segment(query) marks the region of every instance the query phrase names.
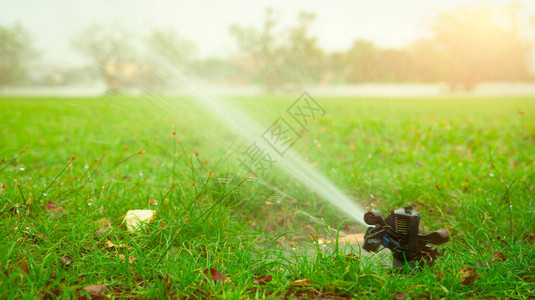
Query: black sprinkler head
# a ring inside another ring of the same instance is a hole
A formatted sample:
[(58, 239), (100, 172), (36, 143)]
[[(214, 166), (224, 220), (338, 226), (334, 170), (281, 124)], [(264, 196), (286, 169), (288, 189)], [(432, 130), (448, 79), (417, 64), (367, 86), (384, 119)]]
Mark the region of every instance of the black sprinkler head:
[(381, 246), (390, 249), (393, 253), (393, 267), (398, 268), (407, 265), (412, 268), (423, 263), (431, 265), (436, 259), (438, 252), (436, 248), (426, 245), (429, 243), (435, 245), (439, 245), (449, 241), (449, 233), (443, 228), (425, 235), (419, 235), (419, 230), (420, 214), (415, 211), (411, 205), (405, 208), (392, 211), (385, 220), (381, 212), (377, 211), (368, 211), (364, 216), (364, 221), (373, 227), (368, 228), (364, 237), (365, 242), (362, 249), (371, 252), (377, 252)]

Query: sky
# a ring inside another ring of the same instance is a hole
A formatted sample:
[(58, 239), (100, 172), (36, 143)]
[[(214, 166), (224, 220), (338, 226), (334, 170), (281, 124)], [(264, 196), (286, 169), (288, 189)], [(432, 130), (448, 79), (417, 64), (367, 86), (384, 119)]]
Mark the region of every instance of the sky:
[[(70, 40), (89, 25), (97, 23), (109, 26), (121, 26), (140, 36), (146, 35), (153, 28), (173, 28), (184, 38), (191, 40), (198, 46), (197, 57), (229, 57), (237, 54), (237, 47), (228, 29), (233, 24), (247, 25), (261, 27), (267, 6), (273, 8), (280, 21), (280, 27), (291, 25), (300, 11), (316, 13), (316, 20), (310, 31), (312, 35), (316, 36), (321, 46), (328, 51), (347, 50), (356, 39), (367, 39), (379, 46), (397, 48), (405, 46), (418, 39), (431, 35), (426, 28), (437, 13), (454, 9), (461, 6), (481, 4), (492, 6), (502, 6), (512, 3), (512, 0), (472, 1), (450, 0), (446, 1), (418, 0), (383, 0), (373, 1), (351, 0), (347, 1), (337, 0), (233, 0), (229, 1), (203, 0), (188, 1), (178, 0), (99, 0), (85, 1), (63, 0), (0, 0), (0, 25), (11, 25), (19, 23), (30, 32), (40, 53), (39, 60), (44, 62), (80, 65), (85, 63), (85, 58), (79, 55), (70, 45)], [(513, 1), (522, 4), (522, 13), (535, 14), (535, 0)]]

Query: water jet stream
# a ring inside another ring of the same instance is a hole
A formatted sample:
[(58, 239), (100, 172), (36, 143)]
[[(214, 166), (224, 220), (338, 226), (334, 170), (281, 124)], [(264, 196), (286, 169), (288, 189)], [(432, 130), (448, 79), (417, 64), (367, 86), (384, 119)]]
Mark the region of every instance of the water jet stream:
[(208, 109), (210, 113), (227, 126), (249, 142), (256, 142), (260, 148), (264, 149), (273, 157), (281, 158), (278, 161), (278, 166), (284, 170), (295, 179), (303, 184), (323, 199), (327, 201), (351, 218), (363, 225), (367, 226), (363, 221), (363, 216), (365, 212), (360, 206), (353, 201), (322, 174), (299, 156), (294, 150), (290, 149), (281, 157), (265, 140), (259, 138), (264, 129), (260, 127), (253, 121), (235, 108), (219, 99), (213, 98), (199, 91), (196, 87), (189, 83), (188, 78), (180, 71), (175, 69), (173, 74), (175, 78), (180, 80), (186, 90), (187, 94)]

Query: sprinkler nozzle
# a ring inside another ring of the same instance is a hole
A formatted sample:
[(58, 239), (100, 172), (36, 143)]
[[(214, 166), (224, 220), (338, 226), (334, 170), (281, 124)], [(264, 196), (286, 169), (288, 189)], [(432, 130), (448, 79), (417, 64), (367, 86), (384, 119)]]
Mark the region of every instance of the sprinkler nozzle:
[(393, 251), (393, 267), (398, 268), (407, 265), (412, 268), (423, 263), (430, 265), (435, 261), (438, 254), (437, 248), (426, 245), (429, 243), (435, 245), (439, 245), (449, 241), (449, 233), (444, 229), (440, 229), (432, 232), (426, 235), (419, 235), (419, 230), (420, 214), (415, 211), (412, 206), (392, 211), (388, 217), (384, 219), (383, 214), (378, 211), (368, 211), (364, 216), (364, 221), (373, 227), (368, 228), (364, 237), (365, 242), (362, 249), (371, 252), (379, 252), (380, 245)]

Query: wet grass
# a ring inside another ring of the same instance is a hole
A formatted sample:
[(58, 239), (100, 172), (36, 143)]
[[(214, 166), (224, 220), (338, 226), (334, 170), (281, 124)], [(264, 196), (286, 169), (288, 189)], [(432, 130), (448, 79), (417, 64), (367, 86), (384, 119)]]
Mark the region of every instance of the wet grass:
[[(298, 152), (362, 206), (386, 211), (411, 204), (422, 214), (422, 230), (448, 229), (453, 239), (441, 249), (440, 259), (434, 266), (406, 274), (393, 273), (379, 261), (359, 254), (360, 250), (337, 244), (317, 245), (316, 255), (288, 254), (287, 249), (327, 238), (331, 227), (354, 233), (364, 228), (321, 201), (306, 188), (277, 170), (266, 180), (285, 195), (246, 178), (236, 161), (245, 144), (233, 132), (223, 129), (204, 109), (182, 99), (152, 100), (147, 97), (116, 97), (94, 98), (0, 98), (0, 298), (69, 298), (87, 295), (84, 286), (99, 285), (107, 288), (100, 294), (112, 297), (276, 298), (289, 297), (392, 298), (404, 294), (412, 298), (535, 298), (535, 210), (535, 161), (535, 99), (519, 98), (317, 99), (327, 113), (311, 124), (294, 147)], [(282, 97), (235, 100), (266, 128), (296, 99)], [(121, 220), (129, 209), (156, 209), (156, 220), (135, 234), (129, 233)], [(466, 266), (479, 275), (473, 283), (463, 285), (461, 271)], [(302, 212), (324, 219), (318, 223), (306, 217)], [(503, 253), (505, 262), (498, 258), (496, 253)]]

